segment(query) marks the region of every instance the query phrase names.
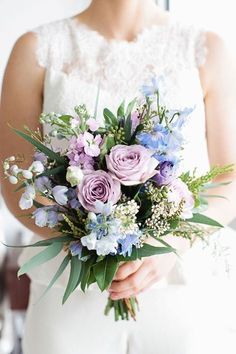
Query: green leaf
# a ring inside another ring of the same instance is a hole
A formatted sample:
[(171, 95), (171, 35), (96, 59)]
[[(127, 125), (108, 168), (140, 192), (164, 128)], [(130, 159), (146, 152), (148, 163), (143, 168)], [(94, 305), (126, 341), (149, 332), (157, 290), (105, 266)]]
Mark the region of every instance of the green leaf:
[(117, 270), (119, 263), (117, 257), (108, 255), (103, 261), (96, 263), (93, 267), (93, 272), (96, 279), (98, 285), (101, 290), (102, 291), (103, 291), (108, 288), (112, 281)]
[(187, 219), (185, 220), (186, 222), (202, 224), (208, 225), (216, 227), (218, 227), (222, 228), (223, 226), (215, 220), (208, 217), (202, 214), (196, 213), (195, 213), (191, 219)]
[(64, 259), (56, 273), (53, 278), (50, 282), (46, 289), (40, 297), (38, 301), (40, 301), (52, 287), (54, 285), (58, 278), (59, 278), (66, 268), (70, 260), (70, 256), (68, 254)]
[(125, 101), (123, 101), (118, 108), (117, 113), (117, 117), (120, 118), (124, 117), (125, 115)]
[(126, 108), (126, 112), (125, 114), (127, 118), (130, 114), (131, 114), (134, 107), (136, 103), (137, 99), (138, 98), (133, 99), (128, 105), (127, 110)]
[(37, 208), (41, 208), (46, 206), (41, 203), (35, 200), (33, 200), (33, 205)]
[(43, 176), (52, 176), (56, 175), (65, 171), (65, 166), (63, 165), (59, 165), (61, 166), (58, 166), (52, 169), (49, 169), (36, 177), (36, 179)]
[(69, 124), (72, 117), (71, 115), (63, 115), (58, 118), (64, 122), (64, 123)]
[(124, 127), (125, 139), (128, 144), (131, 138), (131, 132), (132, 126), (131, 115), (130, 115), (126, 118)]
[(28, 261), (19, 269), (18, 273), (18, 277), (28, 272), (38, 266), (56, 257), (61, 251), (63, 247), (63, 244), (61, 243), (53, 243), (44, 250), (38, 254), (33, 257)]
[(27, 186), (27, 183), (23, 182), (25, 183), (23, 183), (14, 190), (14, 192), (18, 192), (19, 191)]
[(63, 243), (76, 240), (74, 237), (68, 236), (58, 236), (53, 238), (52, 238), (36, 242), (37, 243), (26, 245), (8, 245), (4, 243), (1, 243), (5, 246), (11, 248), (21, 248), (38, 247), (42, 247), (49, 246), (56, 242)]
[(176, 250), (173, 248), (169, 246), (165, 247), (158, 247), (150, 245), (145, 243), (141, 248), (139, 248), (133, 247), (132, 251), (131, 256), (118, 256), (119, 261), (129, 261), (143, 258), (144, 257), (148, 257), (153, 255), (157, 255), (169, 253), (173, 252), (176, 253)]
[(70, 266), (71, 266), (70, 270), (70, 274), (67, 286), (64, 294), (62, 303), (64, 304), (69, 297), (76, 288), (80, 276), (81, 270), (82, 262), (83, 261), (79, 260), (77, 256), (73, 256), (70, 261)]
[(118, 122), (116, 117), (115, 116), (109, 109), (105, 108), (103, 112), (104, 117), (106, 125), (107, 124), (115, 127), (118, 126)]
[(64, 157), (60, 156), (60, 154), (55, 152), (44, 145), (42, 144), (38, 141), (34, 139), (30, 136), (21, 131), (14, 128), (13, 129), (16, 133), (34, 146), (40, 151), (47, 155), (51, 160), (55, 160), (56, 162), (60, 164), (64, 164), (65, 162), (65, 161)]
[(81, 274), (81, 280), (80, 278), (81, 284), (81, 290), (84, 292), (86, 288), (87, 285), (88, 287), (88, 283), (90, 278), (91, 268), (93, 265), (95, 261), (95, 259), (96, 258), (92, 257), (85, 262), (83, 262), (83, 270)]

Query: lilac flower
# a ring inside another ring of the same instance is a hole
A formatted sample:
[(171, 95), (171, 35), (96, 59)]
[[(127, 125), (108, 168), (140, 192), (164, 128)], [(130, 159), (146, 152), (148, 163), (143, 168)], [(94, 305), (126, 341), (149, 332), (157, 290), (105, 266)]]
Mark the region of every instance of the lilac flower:
[(84, 152), (88, 155), (93, 157), (97, 157), (100, 153), (100, 150), (99, 145), (101, 144), (102, 140), (101, 136), (100, 135), (96, 135), (95, 137), (90, 133), (89, 132), (85, 132), (83, 136), (84, 140)]
[(133, 245), (137, 245), (139, 241), (141, 235), (138, 233), (136, 234), (129, 234), (125, 236), (127, 237), (118, 240), (119, 247), (118, 252), (120, 254), (124, 256), (128, 255), (129, 256), (131, 255), (132, 251), (132, 249)]
[(176, 166), (170, 161), (163, 161), (159, 166), (158, 172), (157, 173), (153, 178), (153, 179), (158, 186), (165, 185), (169, 184), (175, 177), (176, 179)]
[(71, 118), (70, 122), (72, 130), (73, 129), (75, 128), (79, 126), (77, 125), (80, 125), (81, 121), (79, 117), (77, 116), (72, 118)]
[(94, 132), (95, 131), (99, 128), (99, 123), (93, 118), (89, 118), (86, 123), (88, 126), (90, 130), (90, 131)]
[(62, 205), (66, 205), (68, 201), (67, 192), (68, 192), (68, 188), (64, 186), (58, 185), (53, 188), (52, 191), (53, 196), (58, 204)]
[(69, 246), (69, 248), (71, 252), (72, 256), (78, 256), (79, 259), (81, 256), (83, 246), (82, 245), (80, 241), (73, 241), (75, 242), (71, 242)]
[(54, 228), (58, 223), (58, 222), (62, 220), (62, 216), (59, 212), (59, 209), (55, 206), (47, 206), (40, 208), (36, 209), (33, 213), (33, 217), (35, 220), (35, 224), (40, 227), (44, 227), (48, 226), (50, 228)]
[(30, 209), (33, 205), (33, 201), (36, 195), (36, 193), (34, 187), (31, 185), (27, 185), (27, 186), (24, 193), (22, 195), (19, 202), (19, 205), (22, 210)]
[(35, 179), (35, 188), (42, 193), (44, 193), (49, 190), (51, 189), (52, 185), (50, 179), (46, 176), (42, 176)]
[(84, 141), (82, 133), (78, 138), (74, 137), (70, 140), (69, 145), (68, 151), (67, 155), (70, 161), (69, 164), (72, 166), (77, 166), (81, 168), (82, 169), (89, 170), (93, 170), (94, 160), (92, 156), (89, 156), (85, 153), (84, 148)]

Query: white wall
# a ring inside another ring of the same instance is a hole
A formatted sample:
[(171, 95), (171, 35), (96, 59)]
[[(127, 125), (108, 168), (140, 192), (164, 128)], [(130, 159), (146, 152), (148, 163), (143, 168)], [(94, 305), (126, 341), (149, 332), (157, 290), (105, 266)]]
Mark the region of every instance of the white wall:
[(25, 32), (43, 23), (70, 16), (79, 12), (89, 4), (89, 0), (0, 0), (0, 83), (3, 74), (7, 59), (14, 43), (19, 36)]

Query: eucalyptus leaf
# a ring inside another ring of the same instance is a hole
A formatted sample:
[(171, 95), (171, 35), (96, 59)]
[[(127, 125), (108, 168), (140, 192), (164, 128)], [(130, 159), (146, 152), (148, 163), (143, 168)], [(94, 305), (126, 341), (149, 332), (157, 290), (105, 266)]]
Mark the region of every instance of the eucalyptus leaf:
[(50, 245), (49, 246), (38, 254), (33, 257), (28, 261), (19, 269), (18, 273), (18, 277), (30, 271), (36, 267), (47, 262), (52, 259), (56, 257), (61, 251), (63, 247), (63, 244), (61, 243), (54, 243)]
[(134, 99), (129, 103), (125, 113), (126, 117), (127, 117), (131, 114), (134, 107), (136, 103), (137, 99), (136, 97), (135, 99)]
[(118, 126), (118, 122), (116, 117), (115, 116), (109, 109), (105, 108), (103, 112), (104, 117), (105, 121), (105, 123), (114, 127)]
[(69, 297), (76, 288), (77, 284), (78, 284), (78, 280), (80, 276), (82, 262), (77, 256), (73, 256), (70, 261), (70, 274), (67, 286), (64, 294), (62, 303), (64, 304)]
[(125, 115), (125, 101), (123, 101), (118, 108), (117, 113), (117, 117), (120, 118), (124, 117)]
[(96, 258), (92, 257), (85, 262), (83, 262), (83, 270), (81, 274), (81, 280), (80, 278), (81, 285), (81, 289), (84, 293), (87, 285), (88, 287), (88, 283), (90, 278), (91, 268), (93, 265), (95, 261), (95, 259)]
[(36, 177), (36, 179), (43, 176), (53, 176), (63, 172), (65, 172), (65, 166), (63, 165), (61, 165), (54, 168), (50, 169), (49, 169)]
[(130, 141), (131, 137), (132, 133), (131, 135), (132, 126), (131, 115), (130, 115), (126, 118), (124, 128), (125, 138), (125, 140), (128, 144)]

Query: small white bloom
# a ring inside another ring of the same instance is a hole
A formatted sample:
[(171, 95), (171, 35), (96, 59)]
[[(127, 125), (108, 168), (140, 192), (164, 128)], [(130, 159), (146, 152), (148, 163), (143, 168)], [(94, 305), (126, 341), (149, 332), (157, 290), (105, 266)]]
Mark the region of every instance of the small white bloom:
[(31, 165), (29, 169), (30, 170), (35, 173), (39, 174), (43, 172), (44, 171), (44, 167), (41, 161), (34, 161)]
[(27, 179), (32, 179), (33, 175), (31, 171), (27, 170), (23, 170), (22, 173), (23, 177)]
[(10, 171), (12, 175), (17, 176), (20, 171), (22, 170), (20, 169), (19, 168), (17, 165), (12, 165), (10, 169)]
[(111, 237), (105, 236), (107, 237), (103, 237), (99, 240), (97, 240), (96, 249), (97, 255), (101, 255), (103, 256), (107, 255), (111, 253), (115, 253), (116, 255), (117, 251), (118, 243)]
[(68, 188), (64, 186), (58, 185), (53, 188), (52, 191), (53, 196), (58, 204), (62, 205), (66, 205), (68, 201), (67, 192), (68, 192)]
[(90, 234), (81, 238), (81, 241), (82, 245), (86, 247), (90, 250), (95, 250), (96, 248), (97, 239), (96, 237), (96, 233), (91, 232)]
[(88, 220), (94, 222), (98, 221), (97, 220), (96, 214), (92, 212), (89, 212), (88, 215)]
[(3, 165), (5, 171), (9, 170), (10, 166), (10, 165), (6, 160)]
[(83, 177), (84, 177), (83, 172), (80, 167), (76, 166), (69, 166), (67, 169), (66, 179), (71, 185), (73, 187), (77, 185), (82, 181)]
[(18, 183), (18, 179), (14, 176), (10, 176), (9, 178), (9, 182), (12, 184), (17, 184)]
[(33, 201), (36, 195), (36, 193), (34, 187), (32, 185), (28, 185), (25, 190), (25, 191), (22, 195), (19, 202), (19, 205), (22, 210), (28, 209), (32, 207), (33, 205)]

